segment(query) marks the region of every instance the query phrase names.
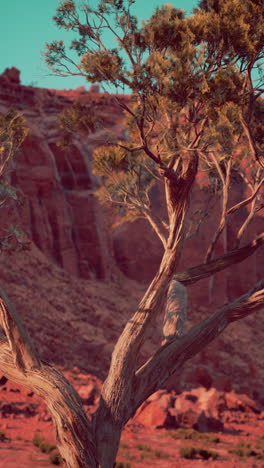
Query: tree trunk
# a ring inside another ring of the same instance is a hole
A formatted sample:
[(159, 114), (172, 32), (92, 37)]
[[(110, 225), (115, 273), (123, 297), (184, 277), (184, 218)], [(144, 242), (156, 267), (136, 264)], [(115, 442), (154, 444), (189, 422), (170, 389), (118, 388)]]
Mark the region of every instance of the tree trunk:
[(87, 418), (83, 409), (81, 401), (77, 393), (74, 389), (61, 374), (52, 367), (42, 362), (41, 369), (29, 369), (23, 374), (14, 364), (14, 360), (5, 336), (0, 335), (0, 366), (1, 370), (8, 379), (27, 387), (43, 398), (48, 408), (53, 420), (59, 450), (67, 468), (97, 468), (96, 453), (96, 448), (93, 441), (94, 437), (91, 424)]

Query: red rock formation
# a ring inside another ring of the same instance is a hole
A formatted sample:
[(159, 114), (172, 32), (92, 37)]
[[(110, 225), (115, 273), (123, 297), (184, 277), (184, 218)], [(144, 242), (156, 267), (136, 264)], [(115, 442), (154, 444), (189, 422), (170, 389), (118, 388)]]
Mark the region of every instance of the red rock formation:
[[(69, 152), (62, 151), (56, 144), (60, 137), (59, 132), (55, 124), (58, 112), (71, 103), (67, 98), (57, 95), (51, 91), (22, 86), (12, 76), (20, 73), (13, 68), (11, 72), (6, 72), (0, 78), (0, 112), (4, 112), (9, 107), (14, 106), (22, 112), (30, 129), (29, 135), (16, 157), (15, 170), (11, 177), (11, 183), (23, 192), (23, 206), (18, 209), (11, 216), (28, 234), (30, 238), (47, 256), (72, 274), (86, 278), (106, 278), (110, 276), (112, 261), (110, 243), (107, 227), (102, 209), (98, 205), (94, 192), (98, 187), (98, 180), (92, 175), (90, 167), (92, 142), (76, 140)], [(112, 126), (116, 123), (113, 119)]]

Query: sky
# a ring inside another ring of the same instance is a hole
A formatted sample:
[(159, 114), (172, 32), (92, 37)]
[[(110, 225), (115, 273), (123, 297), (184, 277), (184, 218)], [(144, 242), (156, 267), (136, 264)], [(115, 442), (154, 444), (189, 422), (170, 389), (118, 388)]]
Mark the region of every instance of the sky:
[[(45, 43), (54, 40), (69, 40), (69, 33), (58, 29), (52, 20), (59, 2), (58, 0), (0, 0), (0, 75), (7, 68), (14, 66), (21, 71), (21, 84), (35, 86), (43, 88), (64, 89), (73, 89), (83, 85), (88, 89), (90, 85), (85, 80), (83, 77), (62, 77), (52, 76), (45, 63), (41, 53), (45, 48)], [(165, 0), (137, 0), (132, 11), (140, 20), (149, 18), (156, 7), (168, 2)], [(169, 3), (178, 8), (183, 9), (190, 13), (192, 9), (197, 5), (198, 0), (170, 0)], [(90, 0), (90, 5), (93, 6), (97, 4), (97, 0)]]

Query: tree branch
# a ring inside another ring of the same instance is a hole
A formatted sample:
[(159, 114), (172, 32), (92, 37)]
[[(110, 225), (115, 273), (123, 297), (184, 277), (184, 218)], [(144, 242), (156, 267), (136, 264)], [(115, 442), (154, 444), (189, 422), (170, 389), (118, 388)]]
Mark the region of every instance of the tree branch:
[(228, 215), (232, 213), (242, 207), (245, 206), (251, 202), (255, 198), (264, 182), (264, 177), (263, 177), (255, 188), (251, 196), (244, 200), (231, 207), (226, 211), (226, 215)]
[(188, 269), (182, 272), (176, 273), (173, 277), (186, 286), (192, 284), (205, 278), (209, 277), (215, 273), (224, 269), (234, 264), (242, 262), (244, 260), (254, 253), (256, 250), (264, 244), (264, 233), (259, 234), (253, 241), (243, 247), (229, 252), (222, 256), (215, 259), (211, 261), (206, 264), (202, 264)]
[(39, 357), (34, 347), (26, 328), (24, 326), (21, 319), (10, 302), (3, 290), (0, 288), (0, 324), (6, 335), (13, 357), (15, 365), (24, 373), (28, 370), (34, 368), (39, 369), (41, 365)]
[(190, 154), (186, 155), (186, 159), (179, 159), (175, 160), (173, 170), (169, 166), (168, 170), (173, 171), (174, 177), (166, 177), (166, 173), (164, 174), (165, 180), (165, 191), (167, 208), (168, 212), (170, 233), (167, 244), (170, 249), (175, 249), (179, 242), (183, 234), (185, 217), (188, 209), (190, 192), (197, 173), (198, 165), (198, 151), (194, 151)]
[(158, 217), (153, 214), (149, 209), (143, 208), (142, 207), (142, 212), (160, 239), (163, 245), (164, 249), (166, 249), (167, 242), (166, 237), (167, 232), (164, 226)]
[(225, 305), (211, 316), (193, 327), (184, 337), (175, 338), (160, 348), (136, 373), (133, 384), (133, 388), (138, 390), (134, 394), (133, 405), (130, 416), (131, 417), (135, 411), (144, 400), (161, 386), (167, 379), (171, 375), (189, 359), (195, 355), (211, 342), (216, 337), (231, 323), (247, 316), (254, 312), (264, 308), (264, 280), (261, 280), (255, 287), (233, 302)]
[(256, 198), (254, 198), (251, 204), (250, 211), (248, 215), (241, 226), (237, 233), (236, 240), (236, 247), (238, 248), (240, 244), (240, 242), (248, 226), (251, 222), (253, 219), (256, 212), (255, 209), (256, 202)]
[(205, 258), (205, 263), (208, 263), (211, 259), (213, 255), (216, 244), (223, 231), (226, 224), (226, 210), (228, 202), (228, 195), (230, 183), (230, 176), (232, 164), (231, 157), (228, 161), (226, 165), (226, 176), (225, 176), (216, 158), (212, 152), (212, 158), (216, 167), (222, 182), (222, 208), (220, 221), (218, 226), (214, 234), (212, 241), (207, 250)]
[(87, 418), (83, 409), (81, 401), (78, 394), (74, 389), (60, 373), (47, 364), (41, 363), (40, 369), (27, 369), (26, 374), (22, 372), (14, 363), (13, 356), (6, 337), (0, 333), (0, 369), (7, 378), (17, 383), (27, 387), (43, 398), (51, 414), (55, 427), (58, 446), (63, 459), (67, 462), (67, 468), (95, 468), (98, 466), (96, 462), (96, 449), (93, 442), (93, 436), (92, 425)]
[(96, 450), (93, 442), (93, 435), (92, 426), (84, 412), (80, 398), (74, 389), (61, 374), (48, 364), (41, 362), (31, 342), (28, 332), (5, 293), (0, 288), (0, 325), (4, 328), (5, 334), (0, 329), (0, 368), (4, 375), (11, 380), (29, 388), (44, 399), (52, 416), (56, 431), (56, 436), (61, 454), (68, 468), (96, 468)]

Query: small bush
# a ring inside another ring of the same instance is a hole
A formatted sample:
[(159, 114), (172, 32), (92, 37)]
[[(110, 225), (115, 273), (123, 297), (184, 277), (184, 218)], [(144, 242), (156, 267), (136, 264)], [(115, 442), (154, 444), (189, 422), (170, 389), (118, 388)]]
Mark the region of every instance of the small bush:
[(193, 447), (183, 447), (180, 449), (180, 453), (181, 457), (188, 459), (192, 459), (195, 458), (196, 452), (195, 448)]
[(140, 455), (140, 460), (143, 461), (148, 457), (149, 457), (149, 452), (141, 452)]
[(179, 429), (169, 434), (175, 439), (188, 440), (192, 440), (205, 442), (210, 443), (217, 443), (221, 442), (219, 437), (209, 433), (201, 433), (195, 430), (189, 429)]
[(229, 454), (230, 453), (239, 457), (244, 458), (245, 458), (258, 455), (254, 450), (252, 450), (250, 443), (248, 443), (243, 441), (239, 443), (238, 443), (236, 447), (232, 449), (229, 450)]
[(161, 459), (165, 459), (169, 458), (169, 455), (165, 452), (161, 450), (154, 450), (153, 455), (157, 458)]
[(55, 449), (56, 449), (56, 446), (55, 446), (44, 440), (39, 446), (40, 451), (43, 453), (49, 454), (51, 452)]
[(41, 443), (45, 442), (44, 441), (43, 437), (37, 432), (34, 435), (34, 436), (32, 440), (33, 444), (37, 447), (40, 447)]
[(250, 448), (242, 447), (236, 447), (238, 448), (231, 449), (230, 448), (229, 453), (237, 456), (241, 458), (244, 458), (256, 456), (259, 454)]
[(44, 453), (48, 454), (52, 452), (56, 447), (55, 445), (51, 444), (47, 441), (37, 432), (36, 432), (32, 440), (33, 444), (40, 449), (41, 452)]
[(208, 459), (212, 458), (213, 460), (217, 459), (218, 455), (217, 453), (206, 449), (200, 448), (198, 449), (197, 450), (199, 455), (203, 458), (207, 460)]
[(152, 450), (150, 446), (143, 444), (137, 444), (136, 447), (138, 450), (147, 452), (151, 452)]
[(182, 447), (180, 450), (180, 454), (183, 458), (192, 459), (196, 458), (198, 456), (202, 457), (202, 458), (207, 460), (211, 457), (214, 461), (218, 456), (218, 454), (217, 453), (206, 449), (193, 447)]
[(50, 454), (49, 459), (52, 464), (57, 465), (61, 465), (62, 463), (62, 458), (60, 454), (58, 453), (60, 452), (54, 452)]
[(256, 442), (256, 447), (257, 449), (261, 449), (264, 450), (264, 436), (261, 436), (261, 438), (260, 436)]
[(130, 447), (125, 443), (121, 442), (119, 446), (120, 449), (127, 449)]

